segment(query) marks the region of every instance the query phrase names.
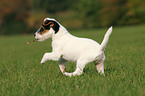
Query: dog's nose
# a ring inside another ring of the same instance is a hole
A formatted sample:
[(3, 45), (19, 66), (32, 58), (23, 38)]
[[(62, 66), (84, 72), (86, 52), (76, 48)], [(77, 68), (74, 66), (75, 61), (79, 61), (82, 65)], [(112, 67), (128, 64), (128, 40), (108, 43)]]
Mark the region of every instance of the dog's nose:
[(34, 38), (36, 35), (37, 34), (34, 34)]

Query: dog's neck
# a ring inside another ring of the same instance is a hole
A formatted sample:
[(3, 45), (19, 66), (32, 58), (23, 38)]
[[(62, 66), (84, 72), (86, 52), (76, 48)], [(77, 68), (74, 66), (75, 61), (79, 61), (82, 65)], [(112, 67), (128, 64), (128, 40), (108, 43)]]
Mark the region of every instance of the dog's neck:
[(64, 28), (61, 24), (59, 30), (56, 34), (54, 34), (53, 33), (52, 38), (53, 42), (54, 40), (62, 38), (66, 35), (71, 34), (66, 30), (68, 29)]

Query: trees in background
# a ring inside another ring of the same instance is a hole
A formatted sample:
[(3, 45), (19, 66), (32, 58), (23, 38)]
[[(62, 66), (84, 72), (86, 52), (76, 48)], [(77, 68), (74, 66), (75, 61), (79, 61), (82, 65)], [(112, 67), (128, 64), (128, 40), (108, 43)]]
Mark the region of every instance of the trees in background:
[(99, 16), (101, 16), (100, 20), (101, 18), (101, 24), (100, 22), (101, 26), (108, 26), (115, 25), (119, 25), (119, 22), (123, 15), (125, 15), (124, 12), (124, 6), (126, 2), (126, 0), (102, 0), (101, 5), (102, 3), (102, 9), (99, 11), (101, 11), (101, 15)]
[(34, 9), (37, 9), (46, 10), (46, 12), (51, 13), (55, 13), (61, 11), (65, 11), (71, 8), (72, 2), (75, 2), (72, 0), (60, 0), (62, 1), (58, 0), (32, 0), (32, 4)]
[(143, 0), (78, 0), (78, 5), (76, 12), (80, 13), (81, 17), (83, 23), (85, 28), (88, 27), (96, 27), (116, 25), (120, 26), (121, 25), (126, 25), (137, 24), (144, 23), (145, 21), (145, 1)]
[(8, 34), (27, 33), (32, 31), (33, 32), (31, 29), (35, 28), (37, 29), (35, 26), (39, 24), (45, 17), (53, 17), (62, 22), (68, 28), (74, 29), (79, 28), (92, 28), (108, 26), (114, 25), (121, 26), (119, 25), (124, 25), (139, 24), (145, 22), (145, 1), (143, 0), (76, 0), (46, 0), (2, 0), (0, 4), (0, 34), (4, 34), (2, 35)]
[(144, 4), (145, 6), (145, 1), (143, 0), (127, 0), (127, 2), (126, 2), (124, 10), (125, 10), (125, 14), (123, 18), (122, 19), (122, 24), (137, 24), (145, 22), (145, 8)]
[(29, 15), (30, 6), (28, 0), (2, 0), (0, 3), (0, 34), (6, 35), (9, 34), (15, 34), (22, 33), (26, 32), (26, 26), (27, 28), (26, 20)]
[(78, 0), (77, 4), (74, 8), (77, 14), (80, 14), (78, 15), (79, 19), (81, 19), (83, 25), (81, 25), (85, 28), (97, 27), (101, 26), (100, 23), (101, 23), (100, 16), (101, 15), (100, 11), (102, 7), (101, 2), (100, 0), (90, 0), (92, 1), (88, 0)]

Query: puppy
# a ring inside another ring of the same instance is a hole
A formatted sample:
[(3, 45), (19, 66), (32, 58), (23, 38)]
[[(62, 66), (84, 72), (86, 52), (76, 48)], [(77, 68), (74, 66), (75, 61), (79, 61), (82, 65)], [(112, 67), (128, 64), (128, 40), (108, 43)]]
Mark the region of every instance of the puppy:
[[(112, 27), (109, 28), (101, 44), (101, 45), (95, 41), (90, 39), (84, 38), (79, 38), (72, 35), (67, 31), (65, 27), (64, 27), (58, 22), (54, 19), (50, 18), (45, 18), (41, 26), (38, 30), (34, 35), (37, 40), (39, 41), (43, 41), (47, 39), (52, 38), (52, 52), (50, 53), (45, 53), (41, 61), (41, 64), (45, 63), (48, 60), (59, 60), (59, 62), (58, 64), (62, 73), (67, 76), (71, 76), (80, 75), (83, 73), (83, 70), (86, 65), (91, 62), (94, 62), (98, 72), (102, 74), (104, 74), (104, 63), (105, 57), (104, 50), (106, 46), (109, 39), (109, 37), (112, 32)], [(66, 72), (65, 69), (65, 64), (67, 61), (71, 61), (76, 62), (76, 69), (74, 72), (70, 73)]]

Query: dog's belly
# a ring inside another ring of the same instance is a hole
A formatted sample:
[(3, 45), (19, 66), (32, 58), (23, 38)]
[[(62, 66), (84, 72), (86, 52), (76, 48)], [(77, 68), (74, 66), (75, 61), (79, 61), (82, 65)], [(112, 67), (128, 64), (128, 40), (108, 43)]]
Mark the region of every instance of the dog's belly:
[(73, 49), (73, 52), (71, 49), (67, 49), (67, 52), (64, 52), (62, 56), (65, 60), (76, 62), (80, 55), (80, 52), (76, 51), (76, 53)]
[(81, 51), (83, 50), (78, 50), (74, 51), (73, 49), (73, 51), (71, 50), (68, 52), (63, 54), (62, 57), (66, 60), (74, 62), (78, 62), (76, 61), (81, 58), (83, 60), (84, 59), (88, 60), (87, 59), (91, 61), (93, 61), (101, 52), (102, 51), (94, 50), (88, 50), (84, 52)]
[(80, 57), (85, 59), (92, 58), (96, 57), (100, 52), (99, 51), (99, 44), (98, 46), (94, 45), (96, 46), (91, 46), (94, 44), (87, 45), (89, 44), (85, 45), (86, 44), (82, 45), (84, 44), (78, 44), (81, 46), (71, 46), (70, 48), (70, 45), (65, 47), (62, 52), (63, 52), (62, 57), (66, 60), (76, 62)]
[(63, 55), (63, 59), (67, 60), (68, 61), (76, 62), (78, 58), (76, 57), (73, 58), (66, 55)]

